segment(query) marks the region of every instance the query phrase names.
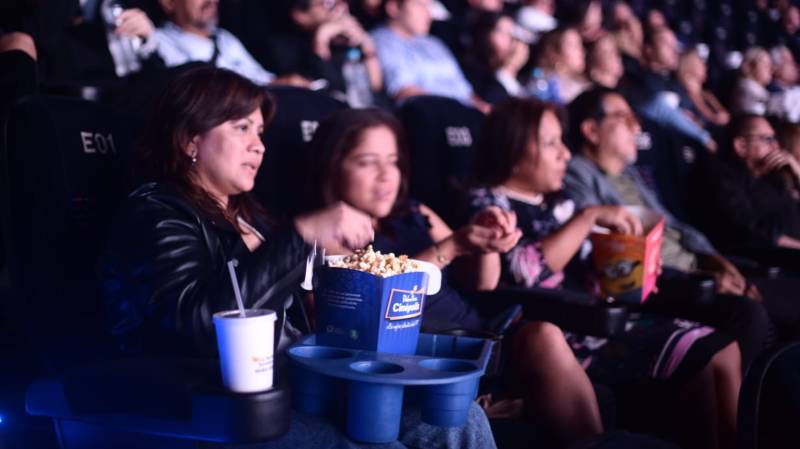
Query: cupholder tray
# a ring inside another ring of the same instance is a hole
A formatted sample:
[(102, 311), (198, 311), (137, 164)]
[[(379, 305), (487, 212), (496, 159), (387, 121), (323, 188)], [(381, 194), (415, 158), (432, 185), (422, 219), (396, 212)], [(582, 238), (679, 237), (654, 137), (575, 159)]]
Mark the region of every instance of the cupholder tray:
[(397, 439), (402, 408), (404, 387), (409, 386), (415, 387), (424, 423), (442, 426), (460, 426), (466, 422), (470, 405), (476, 396), (479, 379), (485, 371), (493, 345), (493, 341), (470, 337), (427, 334), (420, 334), (415, 355), (402, 355), (315, 345), (315, 335), (305, 337), (287, 351), (293, 362), (292, 387), (294, 408), (302, 412), (317, 415), (335, 415), (340, 404), (346, 402), (346, 433), (355, 440), (373, 443), (391, 442)]

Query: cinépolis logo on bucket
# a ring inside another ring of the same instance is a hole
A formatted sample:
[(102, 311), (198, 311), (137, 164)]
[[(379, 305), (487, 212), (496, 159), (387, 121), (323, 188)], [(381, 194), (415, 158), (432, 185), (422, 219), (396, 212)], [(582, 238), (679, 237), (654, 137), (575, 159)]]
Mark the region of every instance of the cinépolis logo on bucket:
[(424, 297), (425, 296), (424, 289), (414, 285), (411, 290), (399, 289), (392, 289), (389, 296), (385, 318), (390, 321), (403, 320), (418, 317), (422, 314)]

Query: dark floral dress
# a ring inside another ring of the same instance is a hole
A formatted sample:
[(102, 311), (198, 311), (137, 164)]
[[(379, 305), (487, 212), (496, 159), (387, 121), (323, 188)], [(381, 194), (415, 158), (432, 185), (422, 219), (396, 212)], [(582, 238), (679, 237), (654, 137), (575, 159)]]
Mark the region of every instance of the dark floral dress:
[[(683, 379), (701, 370), (716, 353), (733, 341), (732, 337), (691, 321), (644, 314), (632, 314), (624, 334), (608, 339), (565, 332), (565, 336), (575, 355), (592, 378), (611, 385), (646, 380), (668, 380)], [(470, 191), (470, 206), (474, 214), (491, 205), (516, 212), (518, 226), (524, 235), (515, 247), (501, 257), (502, 265), (501, 283), (528, 287), (561, 288), (564, 277), (563, 272), (555, 272), (548, 266), (541, 249), (542, 240), (566, 224), (575, 213), (574, 202), (559, 192), (536, 199), (519, 196), (502, 188), (481, 188)], [(588, 242), (584, 243), (578, 254), (584, 260), (592, 248)]]

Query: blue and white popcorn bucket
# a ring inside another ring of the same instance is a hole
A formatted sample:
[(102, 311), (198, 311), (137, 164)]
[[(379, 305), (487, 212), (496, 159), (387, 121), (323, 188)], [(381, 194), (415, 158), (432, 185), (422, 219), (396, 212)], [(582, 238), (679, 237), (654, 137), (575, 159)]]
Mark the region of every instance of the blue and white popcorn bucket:
[(415, 354), (426, 297), (439, 291), (441, 284), (441, 271), (433, 264), (415, 260), (420, 271), (404, 273), (384, 277), (353, 269), (331, 267), (326, 263), (345, 256), (327, 256), (325, 265), (319, 270), (318, 277), (319, 282), (314, 292), (317, 335), (317, 344), (322, 345), (403, 354)]

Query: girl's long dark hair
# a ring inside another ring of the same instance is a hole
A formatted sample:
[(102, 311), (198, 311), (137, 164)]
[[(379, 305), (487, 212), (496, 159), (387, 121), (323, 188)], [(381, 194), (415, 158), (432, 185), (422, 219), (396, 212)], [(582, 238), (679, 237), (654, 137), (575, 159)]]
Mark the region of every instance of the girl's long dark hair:
[(237, 216), (249, 221), (257, 216), (262, 219), (266, 218), (261, 206), (246, 193), (231, 196), (225, 209), (204, 189), (195, 182), (192, 173), (192, 161), (185, 151), (192, 139), (228, 121), (242, 119), (261, 107), (266, 126), (272, 116), (275, 105), (266, 90), (234, 72), (206, 65), (198, 65), (181, 72), (170, 81), (161, 93), (149, 118), (141, 145), (141, 156), (138, 174), (147, 180), (162, 182), (173, 186), (188, 198), (193, 205), (209, 216), (222, 216), (238, 229)]

